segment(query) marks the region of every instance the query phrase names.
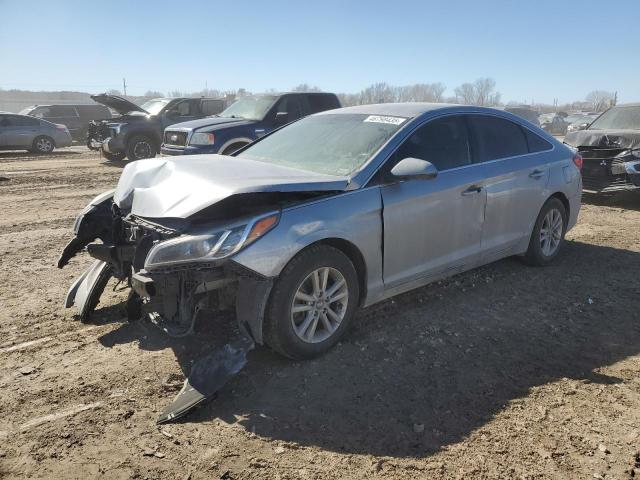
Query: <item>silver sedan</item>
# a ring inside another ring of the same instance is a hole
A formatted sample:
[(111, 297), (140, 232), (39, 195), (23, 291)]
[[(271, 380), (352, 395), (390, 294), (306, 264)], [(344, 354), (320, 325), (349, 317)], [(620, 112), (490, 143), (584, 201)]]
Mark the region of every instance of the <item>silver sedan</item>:
[[(507, 112), (479, 107), (408, 103), (350, 107), (312, 115), (273, 132), (231, 156), (215, 155), (191, 156), (177, 160), (164, 158), (127, 164), (115, 190), (101, 195), (88, 205), (76, 221), (75, 236), (60, 257), (60, 267), (85, 246), (96, 261), (72, 286), (65, 304), (78, 306), (81, 320), (89, 317), (108, 279), (112, 276), (133, 286), (127, 308), (131, 319), (147, 318), (172, 335), (189, 335), (200, 312), (235, 305), (237, 320), (250, 345), (264, 343), (289, 358), (309, 358), (327, 351), (343, 336), (358, 309), (437, 280), (510, 256), (520, 256), (528, 264), (542, 266), (552, 262), (561, 250), (565, 233), (576, 224), (581, 201), (581, 157), (539, 128)], [(226, 354), (237, 355), (232, 347)]]
[(46, 154), (51, 152), (56, 148), (65, 147), (71, 145), (72, 139), (68, 129), (65, 125), (56, 124), (40, 119), (25, 115), (6, 113), (0, 112), (0, 150), (28, 150), (33, 152)]

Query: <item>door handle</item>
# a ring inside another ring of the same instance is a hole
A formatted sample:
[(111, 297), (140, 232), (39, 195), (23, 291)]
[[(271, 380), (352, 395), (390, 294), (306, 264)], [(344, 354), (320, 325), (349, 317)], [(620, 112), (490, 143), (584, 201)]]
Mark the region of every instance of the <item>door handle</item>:
[(529, 175), (530, 178), (537, 179), (542, 178), (546, 173), (546, 171), (537, 169), (535, 170), (533, 170)]
[(477, 194), (481, 192), (483, 187), (475, 185), (472, 185), (461, 193), (463, 196), (467, 196)]

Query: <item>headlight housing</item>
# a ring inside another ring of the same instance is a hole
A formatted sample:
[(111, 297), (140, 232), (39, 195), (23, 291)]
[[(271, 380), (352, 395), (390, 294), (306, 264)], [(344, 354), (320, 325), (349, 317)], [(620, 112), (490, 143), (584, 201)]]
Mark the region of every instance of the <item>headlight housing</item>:
[(190, 139), (189, 144), (194, 145), (213, 145), (215, 138), (213, 133), (205, 133), (197, 132), (193, 133)]
[(279, 218), (279, 213), (272, 213), (255, 219), (247, 223), (211, 232), (194, 235), (186, 235), (158, 243), (150, 251), (145, 261), (145, 268), (150, 269), (157, 267), (187, 263), (211, 261), (227, 257), (237, 252), (260, 238), (277, 225)]

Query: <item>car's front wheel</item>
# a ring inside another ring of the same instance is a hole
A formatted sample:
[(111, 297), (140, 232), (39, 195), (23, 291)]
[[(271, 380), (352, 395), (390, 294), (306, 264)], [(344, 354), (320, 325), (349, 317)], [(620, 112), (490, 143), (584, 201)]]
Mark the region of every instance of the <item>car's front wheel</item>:
[(155, 143), (152, 139), (144, 135), (139, 135), (130, 139), (127, 144), (126, 153), (127, 158), (131, 161), (155, 157), (157, 150)]
[(50, 153), (54, 150), (55, 146), (53, 139), (47, 136), (39, 136), (34, 139), (32, 146), (31, 151), (35, 153), (45, 154)]
[(352, 262), (342, 251), (327, 245), (317, 245), (304, 250), (289, 262), (274, 285), (265, 317), (264, 333), (265, 341), (272, 349), (288, 357), (296, 359), (312, 358), (325, 352), (335, 345), (346, 331), (359, 303), (359, 285), (357, 273)]
[(558, 198), (552, 197), (543, 206), (536, 220), (530, 240), (529, 246), (524, 258), (527, 263), (538, 266), (544, 266), (551, 262), (558, 254), (564, 241), (564, 237), (568, 221), (566, 209), (563, 203)]

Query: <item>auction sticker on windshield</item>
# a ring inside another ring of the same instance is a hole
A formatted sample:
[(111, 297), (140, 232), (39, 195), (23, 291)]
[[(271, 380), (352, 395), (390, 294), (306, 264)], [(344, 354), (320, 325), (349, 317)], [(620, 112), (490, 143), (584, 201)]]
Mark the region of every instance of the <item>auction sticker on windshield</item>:
[(406, 119), (406, 118), (399, 117), (385, 116), (373, 115), (369, 115), (363, 122), (380, 123), (398, 125), (402, 124)]

